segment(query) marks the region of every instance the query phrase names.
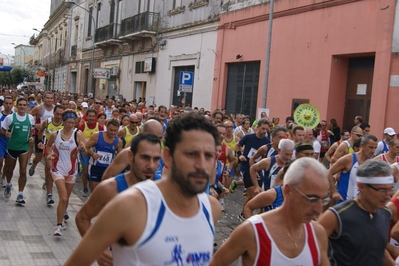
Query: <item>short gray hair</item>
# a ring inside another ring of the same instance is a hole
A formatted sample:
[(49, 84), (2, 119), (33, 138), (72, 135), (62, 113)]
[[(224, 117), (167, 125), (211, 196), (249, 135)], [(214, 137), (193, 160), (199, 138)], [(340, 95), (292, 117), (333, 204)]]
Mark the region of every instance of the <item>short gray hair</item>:
[(367, 145), (370, 140), (375, 141), (373, 142), (378, 142), (378, 138), (374, 135), (370, 134), (366, 135), (364, 135), (361, 139), (361, 144), (366, 145)]
[(325, 179), (327, 182), (328, 178), (328, 172), (324, 165), (312, 158), (299, 158), (301, 159), (297, 159), (291, 164), (284, 177), (284, 184), (296, 185), (301, 184), (305, 176), (305, 172), (310, 169), (314, 171), (319, 177)]
[(278, 149), (283, 150), (291, 150), (293, 151), (295, 147), (295, 145), (293, 141), (289, 139), (281, 139), (278, 145)]
[(367, 160), (366, 162), (359, 166), (359, 167), (357, 171), (357, 176), (362, 177), (371, 177), (384, 176), (388, 176), (392, 175), (392, 170), (390, 166), (387, 162), (380, 160)]

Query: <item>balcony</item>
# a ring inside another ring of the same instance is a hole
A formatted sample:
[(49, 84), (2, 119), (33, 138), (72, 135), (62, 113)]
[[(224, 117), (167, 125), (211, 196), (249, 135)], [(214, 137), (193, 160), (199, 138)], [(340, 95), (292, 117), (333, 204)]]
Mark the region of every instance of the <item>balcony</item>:
[(159, 24), (159, 13), (149, 12), (144, 12), (122, 20), (120, 39), (134, 39), (138, 37), (142, 37), (150, 35), (151, 36), (155, 36), (157, 32)]
[(108, 25), (97, 29), (95, 35), (95, 43), (100, 46), (102, 45), (106, 45), (114, 43), (118, 43), (120, 42), (117, 37), (116, 35), (117, 29), (117, 25), (116, 23), (112, 23)]
[(31, 45), (36, 45), (38, 43), (39, 39), (38, 37), (37, 39), (38, 35), (37, 37), (34, 33), (30, 38), (29, 43)]
[(71, 56), (72, 58), (76, 58), (77, 52), (77, 45), (72, 45), (71, 48)]

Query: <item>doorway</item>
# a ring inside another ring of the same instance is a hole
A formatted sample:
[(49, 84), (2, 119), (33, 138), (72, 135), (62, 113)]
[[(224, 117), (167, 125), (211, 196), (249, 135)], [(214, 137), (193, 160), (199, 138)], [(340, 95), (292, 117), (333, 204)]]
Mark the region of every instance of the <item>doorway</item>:
[(228, 65), (228, 70), (226, 94), (225, 106), (227, 114), (234, 114), (241, 113), (245, 115), (250, 117), (252, 121), (256, 118), (257, 102), (259, 82), (260, 60), (255, 62), (233, 63)]
[(354, 125), (354, 120), (355, 116), (361, 116), (365, 122), (369, 122), (369, 115), (371, 99), (373, 78), (374, 66), (375, 57), (361, 57), (357, 58), (349, 58), (348, 74), (346, 92), (345, 105), (345, 109), (343, 122), (343, 129), (351, 130)]

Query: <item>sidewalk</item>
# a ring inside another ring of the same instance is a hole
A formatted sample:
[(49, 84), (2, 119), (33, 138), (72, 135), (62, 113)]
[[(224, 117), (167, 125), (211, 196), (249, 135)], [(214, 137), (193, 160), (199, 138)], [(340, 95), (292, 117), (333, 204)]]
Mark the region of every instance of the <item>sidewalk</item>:
[(72, 192), (68, 208), (69, 218), (66, 229), (61, 237), (54, 237), (53, 233), (55, 229), (56, 221), (56, 211), (58, 200), (58, 196), (55, 185), (53, 189), (53, 197), (56, 203), (51, 206), (46, 206), (46, 191), (42, 189), (44, 178), (43, 166), (40, 162), (36, 168), (36, 172), (32, 177), (28, 176), (27, 184), (24, 190), (25, 206), (20, 206), (15, 203), (18, 190), (18, 186), (19, 164), (17, 164), (12, 181), (13, 186), (11, 192), (11, 198), (5, 199), (3, 195), (4, 188), (0, 188), (0, 222), (0, 265), (49, 265), (53, 266), (58, 265), (63, 265), (72, 252), (77, 246), (81, 238), (74, 221), (77, 212), (84, 202)]
[[(27, 184), (24, 190), (24, 194), (26, 205), (20, 206), (15, 203), (18, 189), (19, 164), (17, 164), (12, 181), (13, 186), (11, 192), (11, 198), (5, 199), (3, 195), (4, 189), (0, 187), (0, 266), (7, 265), (14, 266), (37, 265), (47, 265), (52, 266), (63, 265), (72, 252), (77, 246), (81, 238), (75, 223), (75, 215), (84, 203), (85, 198), (81, 196), (82, 184), (79, 177), (70, 198), (68, 209), (69, 217), (66, 230), (63, 230), (61, 237), (54, 237), (53, 233), (55, 229), (56, 221), (56, 211), (58, 200), (58, 194), (54, 185), (53, 190), (53, 197), (55, 204), (51, 206), (46, 206), (46, 191), (41, 188), (44, 182), (44, 169), (43, 165), (39, 163), (33, 176), (28, 176)], [(237, 217), (241, 210), (244, 199), (242, 195), (242, 188), (237, 188), (236, 193), (227, 195), (225, 199), (226, 211), (215, 226), (216, 235), (215, 238), (216, 245), (215, 250), (220, 247), (233, 230), (240, 222)]]

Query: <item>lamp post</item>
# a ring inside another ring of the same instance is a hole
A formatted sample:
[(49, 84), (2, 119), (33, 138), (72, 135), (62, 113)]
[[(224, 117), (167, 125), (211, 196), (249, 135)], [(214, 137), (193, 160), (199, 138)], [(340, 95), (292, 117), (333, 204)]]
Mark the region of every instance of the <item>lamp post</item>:
[(0, 52), (0, 55), (3, 55), (7, 57), (8, 61), (8, 65), (10, 65), (10, 61), (9, 56)]
[(11, 43), (11, 44), (16, 46), (20, 46), (20, 47), (22, 50), (24, 55), (23, 58), (23, 68), (25, 68), (25, 58), (26, 54), (24, 49), (22, 45), (18, 45), (14, 43)]
[(65, 3), (68, 4), (73, 5), (84, 10), (84, 11), (88, 13), (93, 22), (93, 26), (94, 28), (92, 38), (92, 47), (91, 66), (91, 91), (93, 94), (93, 98), (95, 94), (95, 90), (94, 73), (94, 58), (95, 40), (96, 24), (96, 20), (90, 12), (89, 10), (76, 4), (76, 2), (72, 0), (65, 0)]

